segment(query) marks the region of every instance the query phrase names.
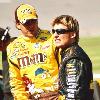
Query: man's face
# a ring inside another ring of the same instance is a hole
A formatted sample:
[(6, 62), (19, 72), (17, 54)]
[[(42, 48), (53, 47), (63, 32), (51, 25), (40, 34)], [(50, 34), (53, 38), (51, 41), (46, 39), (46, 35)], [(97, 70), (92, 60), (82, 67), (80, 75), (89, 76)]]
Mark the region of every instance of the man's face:
[(32, 19), (34, 20), (29, 20), (24, 24), (19, 23), (20, 29), (22, 31), (23, 35), (30, 38), (34, 37), (37, 33), (38, 27), (38, 20), (36, 20)]
[(56, 46), (60, 48), (65, 48), (69, 46), (72, 42), (73, 40), (72, 36), (74, 35), (74, 32), (69, 32), (65, 31), (67, 30), (67, 27), (65, 25), (61, 24), (55, 24), (52, 31), (54, 35), (54, 38)]

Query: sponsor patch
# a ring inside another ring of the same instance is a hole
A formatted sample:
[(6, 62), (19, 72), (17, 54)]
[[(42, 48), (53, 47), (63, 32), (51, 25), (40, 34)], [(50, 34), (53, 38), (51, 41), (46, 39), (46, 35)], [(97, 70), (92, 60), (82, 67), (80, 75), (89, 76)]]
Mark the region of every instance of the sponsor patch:
[(42, 49), (43, 50), (44, 50), (50, 47), (50, 45), (45, 45), (47, 46), (43, 46)]
[(36, 43), (34, 46), (34, 48), (39, 48), (39, 43)]

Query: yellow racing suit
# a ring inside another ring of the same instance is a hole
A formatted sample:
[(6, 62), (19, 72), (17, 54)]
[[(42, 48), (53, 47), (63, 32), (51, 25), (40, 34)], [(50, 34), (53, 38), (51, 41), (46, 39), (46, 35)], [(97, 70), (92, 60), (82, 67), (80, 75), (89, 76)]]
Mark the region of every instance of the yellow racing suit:
[(21, 35), (10, 44), (9, 45), (7, 48), (7, 53), (9, 65), (9, 73), (10, 79), (11, 91), (13, 95), (15, 100), (28, 100), (31, 95), (33, 95), (36, 99), (39, 95), (36, 94), (47, 93), (48, 93), (52, 91), (57, 91), (58, 89), (58, 67), (57, 63), (55, 59), (54, 53), (55, 47), (52, 37), (52, 36), (49, 31), (44, 30), (40, 30), (39, 33), (38, 37), (36, 38), (31, 39), (22, 35)]

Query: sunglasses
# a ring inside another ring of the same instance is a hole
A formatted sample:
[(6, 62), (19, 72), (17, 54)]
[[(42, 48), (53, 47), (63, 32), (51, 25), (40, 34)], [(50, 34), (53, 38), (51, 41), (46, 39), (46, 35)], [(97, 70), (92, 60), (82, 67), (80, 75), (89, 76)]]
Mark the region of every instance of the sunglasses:
[(34, 24), (37, 22), (37, 19), (30, 19), (29, 21), (28, 19), (24, 25), (27, 26)]
[(72, 30), (62, 29), (55, 29), (57, 30), (53, 29), (52, 30), (53, 35), (55, 32), (59, 35), (61, 34), (65, 34), (67, 32), (72, 32)]

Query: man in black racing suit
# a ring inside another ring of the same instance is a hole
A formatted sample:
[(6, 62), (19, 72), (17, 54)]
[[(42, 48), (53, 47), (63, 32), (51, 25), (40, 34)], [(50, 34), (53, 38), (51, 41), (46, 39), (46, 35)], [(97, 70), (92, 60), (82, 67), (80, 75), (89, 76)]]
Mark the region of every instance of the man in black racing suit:
[(78, 44), (79, 38), (79, 26), (78, 21), (71, 16), (67, 15), (61, 15), (54, 20), (52, 25), (53, 27), (52, 31), (54, 35), (54, 38), (56, 46), (61, 49), (61, 62), (59, 68), (59, 89), (61, 94), (64, 95), (65, 95), (65, 100), (93, 100), (93, 82), (92, 65), (91, 61), (88, 56), (84, 51)]
[[(63, 94), (66, 94), (66, 97), (72, 100), (74, 99), (77, 100), (92, 100), (93, 93), (93, 89), (91, 89), (90, 84), (92, 84), (93, 80), (92, 69), (92, 64), (89, 58), (85, 52), (84, 53), (83, 49), (76, 44), (71, 45), (68, 49), (67, 49), (63, 51), (62, 51), (61, 55), (63, 56), (61, 56), (62, 62), (60, 67), (59, 76), (60, 80), (61, 92), (63, 92)], [(74, 51), (71, 53), (69, 52)]]

